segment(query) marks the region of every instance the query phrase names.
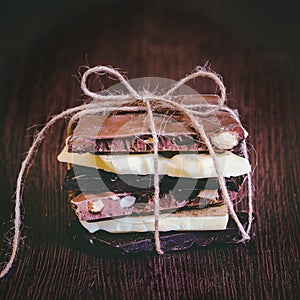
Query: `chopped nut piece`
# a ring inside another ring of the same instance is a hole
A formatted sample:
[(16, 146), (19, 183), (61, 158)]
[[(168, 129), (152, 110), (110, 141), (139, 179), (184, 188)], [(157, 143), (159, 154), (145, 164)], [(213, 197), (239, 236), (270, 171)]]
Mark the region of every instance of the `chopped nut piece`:
[(104, 205), (101, 199), (97, 199), (99, 200), (92, 201), (88, 201), (88, 204), (87, 202), (89, 212), (94, 213), (99, 213), (103, 210), (104, 206)]
[(136, 198), (132, 196), (126, 196), (122, 198), (120, 202), (120, 206), (123, 208), (128, 208), (132, 206), (135, 202)]
[(219, 149), (223, 150), (227, 150), (231, 149), (237, 145), (239, 141), (238, 139), (238, 135), (235, 131), (229, 132), (220, 131), (215, 133), (211, 136), (211, 140), (214, 145)]

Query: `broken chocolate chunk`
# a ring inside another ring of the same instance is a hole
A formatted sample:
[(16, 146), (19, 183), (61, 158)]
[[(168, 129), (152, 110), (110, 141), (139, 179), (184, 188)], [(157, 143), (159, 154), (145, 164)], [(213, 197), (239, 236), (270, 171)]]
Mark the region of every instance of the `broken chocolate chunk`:
[[(142, 233), (133, 233), (111, 234), (104, 231), (99, 231), (92, 234), (83, 228), (77, 218), (70, 223), (70, 234), (76, 247), (100, 256), (105, 256), (142, 253), (155, 254), (155, 244), (152, 232)], [(174, 231), (170, 232), (161, 232), (160, 237), (162, 249), (165, 253), (186, 250), (190, 248), (200, 248), (210, 246), (224, 245), (237, 242), (241, 237), (238, 229), (234, 221), (230, 219), (226, 230), (218, 231), (205, 231), (183, 232), (178, 232)], [(247, 226), (248, 218), (248, 214), (243, 212), (238, 212), (237, 214), (243, 225), (245, 228)]]
[[(128, 174), (122, 175), (97, 169), (79, 166), (76, 166), (75, 171), (74, 168), (69, 169), (63, 182), (63, 189), (67, 190), (80, 191), (86, 193), (98, 193), (105, 192), (108, 190), (117, 193), (124, 192), (145, 193), (154, 192), (154, 175), (138, 175)], [(165, 175), (160, 175), (160, 193), (164, 194), (172, 191), (177, 198), (178, 199), (186, 200), (186, 198), (192, 199), (196, 197), (200, 190), (212, 190), (220, 188), (217, 178), (206, 178), (198, 179), (179, 177), (173, 177)], [(226, 184), (228, 189), (234, 191), (238, 191), (243, 183), (245, 177), (243, 174), (242, 176), (226, 178)]]
[[(146, 153), (153, 152), (153, 140), (150, 128), (149, 118), (145, 112), (134, 113), (112, 114), (107, 116), (91, 115), (86, 115), (81, 117), (73, 134), (68, 140), (68, 151), (79, 153), (87, 152), (96, 153)], [(175, 111), (171, 112), (169, 110), (167, 119), (166, 112), (162, 113), (154, 113), (153, 118), (157, 130), (158, 138), (158, 151), (163, 152), (175, 151), (182, 152), (192, 152), (207, 151), (207, 146), (193, 128), (189, 119)], [(203, 119), (202, 123), (208, 136), (215, 147), (220, 150), (231, 149), (238, 145), (240, 141), (246, 137), (247, 133), (236, 119), (226, 110), (219, 110), (215, 114), (209, 118)], [(214, 95), (191, 95), (174, 98), (180, 103), (185, 105), (212, 104), (216, 105), (218, 102), (218, 96)]]

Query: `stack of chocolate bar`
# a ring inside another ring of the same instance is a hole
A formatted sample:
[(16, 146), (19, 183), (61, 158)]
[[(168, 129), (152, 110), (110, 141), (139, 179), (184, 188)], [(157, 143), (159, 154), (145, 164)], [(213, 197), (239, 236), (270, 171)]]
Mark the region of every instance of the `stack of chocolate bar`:
[[(59, 161), (68, 163), (68, 169), (62, 187), (68, 190), (70, 201), (81, 224), (91, 233), (103, 230), (110, 233), (148, 232), (154, 230), (154, 168), (153, 141), (149, 119), (145, 111), (115, 113), (103, 115), (88, 114), (80, 117), (71, 135), (67, 137), (66, 145), (58, 157)], [(160, 195), (160, 218), (159, 227), (160, 231), (202, 231), (226, 229), (229, 217), (218, 182), (215, 167), (206, 145), (191, 125), (190, 120), (171, 108), (160, 107), (159, 102), (154, 111), (154, 121), (158, 137), (158, 145), (159, 155), (158, 164)], [(236, 198), (245, 178), (251, 168), (249, 162), (241, 155), (240, 144), (248, 134), (235, 117), (225, 110), (221, 109), (214, 114), (200, 120), (213, 146), (232, 201)], [(179, 103), (192, 106), (204, 103), (216, 105), (219, 97), (215, 95), (190, 95), (173, 98)]]

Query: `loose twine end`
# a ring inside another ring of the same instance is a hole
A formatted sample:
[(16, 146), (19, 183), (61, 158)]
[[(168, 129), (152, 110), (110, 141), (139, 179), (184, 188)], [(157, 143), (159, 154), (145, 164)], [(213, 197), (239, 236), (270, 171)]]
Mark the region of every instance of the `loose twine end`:
[[(20, 209), (22, 202), (22, 186), (25, 182), (26, 177), (41, 143), (46, 136), (50, 128), (58, 121), (67, 117), (71, 117), (68, 128), (70, 129), (75, 121), (83, 115), (124, 111), (146, 111), (149, 117), (154, 148), (154, 188), (155, 218), (155, 230), (154, 237), (156, 250), (158, 254), (163, 254), (160, 241), (159, 232), (159, 187), (158, 164), (158, 139), (154, 122), (151, 104), (153, 100), (158, 101), (163, 105), (168, 106), (172, 106), (191, 120), (194, 128), (198, 133), (206, 144), (214, 163), (218, 179), (228, 211), (235, 222), (242, 236), (241, 243), (250, 239), (249, 234), (251, 230), (253, 209), (252, 204), (252, 187), (251, 174), (247, 174), (248, 182), (248, 226), (246, 230), (244, 228), (235, 212), (226, 187), (225, 181), (217, 161), (215, 152), (206, 134), (200, 119), (195, 116), (200, 116), (205, 117), (215, 112), (221, 108), (228, 110), (235, 119), (240, 123), (238, 116), (233, 111), (224, 105), (226, 98), (226, 89), (218, 74), (204, 67), (197, 67), (195, 71), (180, 80), (163, 95), (159, 97), (149, 94), (146, 98), (140, 95), (117, 70), (106, 66), (97, 66), (88, 70), (82, 75), (81, 85), (82, 91), (88, 96), (97, 101), (92, 102), (68, 109), (51, 118), (35, 137), (31, 146), (21, 166), (17, 179), (15, 197), (14, 235), (12, 243), (11, 253), (8, 261), (0, 273), (0, 278), (3, 278), (10, 270), (16, 257), (19, 245), (21, 232), (21, 216)], [(172, 96), (176, 90), (189, 81), (198, 77), (204, 77), (212, 79), (220, 89), (220, 96), (218, 105), (209, 105), (207, 112), (200, 112), (190, 107), (185, 107), (172, 99)], [(88, 89), (86, 84), (88, 76), (94, 73), (111, 75), (118, 79), (127, 89), (128, 94), (122, 95), (107, 95), (93, 92)], [(248, 159), (247, 147), (245, 141), (242, 144), (242, 151), (245, 158)], [(135, 101), (145, 104), (136, 106), (132, 105)]]

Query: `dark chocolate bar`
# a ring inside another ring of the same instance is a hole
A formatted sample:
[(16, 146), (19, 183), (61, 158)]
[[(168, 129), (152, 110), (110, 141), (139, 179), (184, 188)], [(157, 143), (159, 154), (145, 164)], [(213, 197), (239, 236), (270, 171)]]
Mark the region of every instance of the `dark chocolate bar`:
[[(77, 218), (70, 223), (70, 234), (76, 247), (100, 256), (108, 256), (124, 254), (147, 253), (155, 253), (155, 246), (152, 232), (142, 233), (131, 233), (111, 234), (101, 231), (91, 234), (83, 228)], [(230, 218), (228, 225), (226, 230), (218, 231), (177, 232), (160, 232), (161, 247), (164, 253), (186, 250), (193, 247), (198, 248), (209, 246), (224, 245), (238, 241), (241, 237), (238, 229), (234, 221)], [(244, 227), (247, 226), (248, 218), (248, 214), (243, 212), (236, 212), (239, 218)]]
[[(98, 169), (85, 167), (76, 165), (76, 167), (69, 169), (63, 182), (63, 189), (68, 190), (80, 191), (86, 193), (99, 193), (109, 191), (107, 190), (117, 193), (127, 192), (142, 193), (149, 193), (154, 191), (154, 175), (138, 175), (128, 174), (122, 175)], [(219, 188), (219, 184), (217, 178), (207, 178), (197, 179), (181, 177), (173, 177), (165, 175), (160, 175), (160, 191), (162, 195), (172, 190), (177, 199), (186, 199), (187, 192), (189, 192), (189, 198), (195, 198), (198, 194), (200, 190), (210, 190)], [(242, 176), (226, 178), (227, 189), (238, 192), (245, 178), (243, 174)]]

